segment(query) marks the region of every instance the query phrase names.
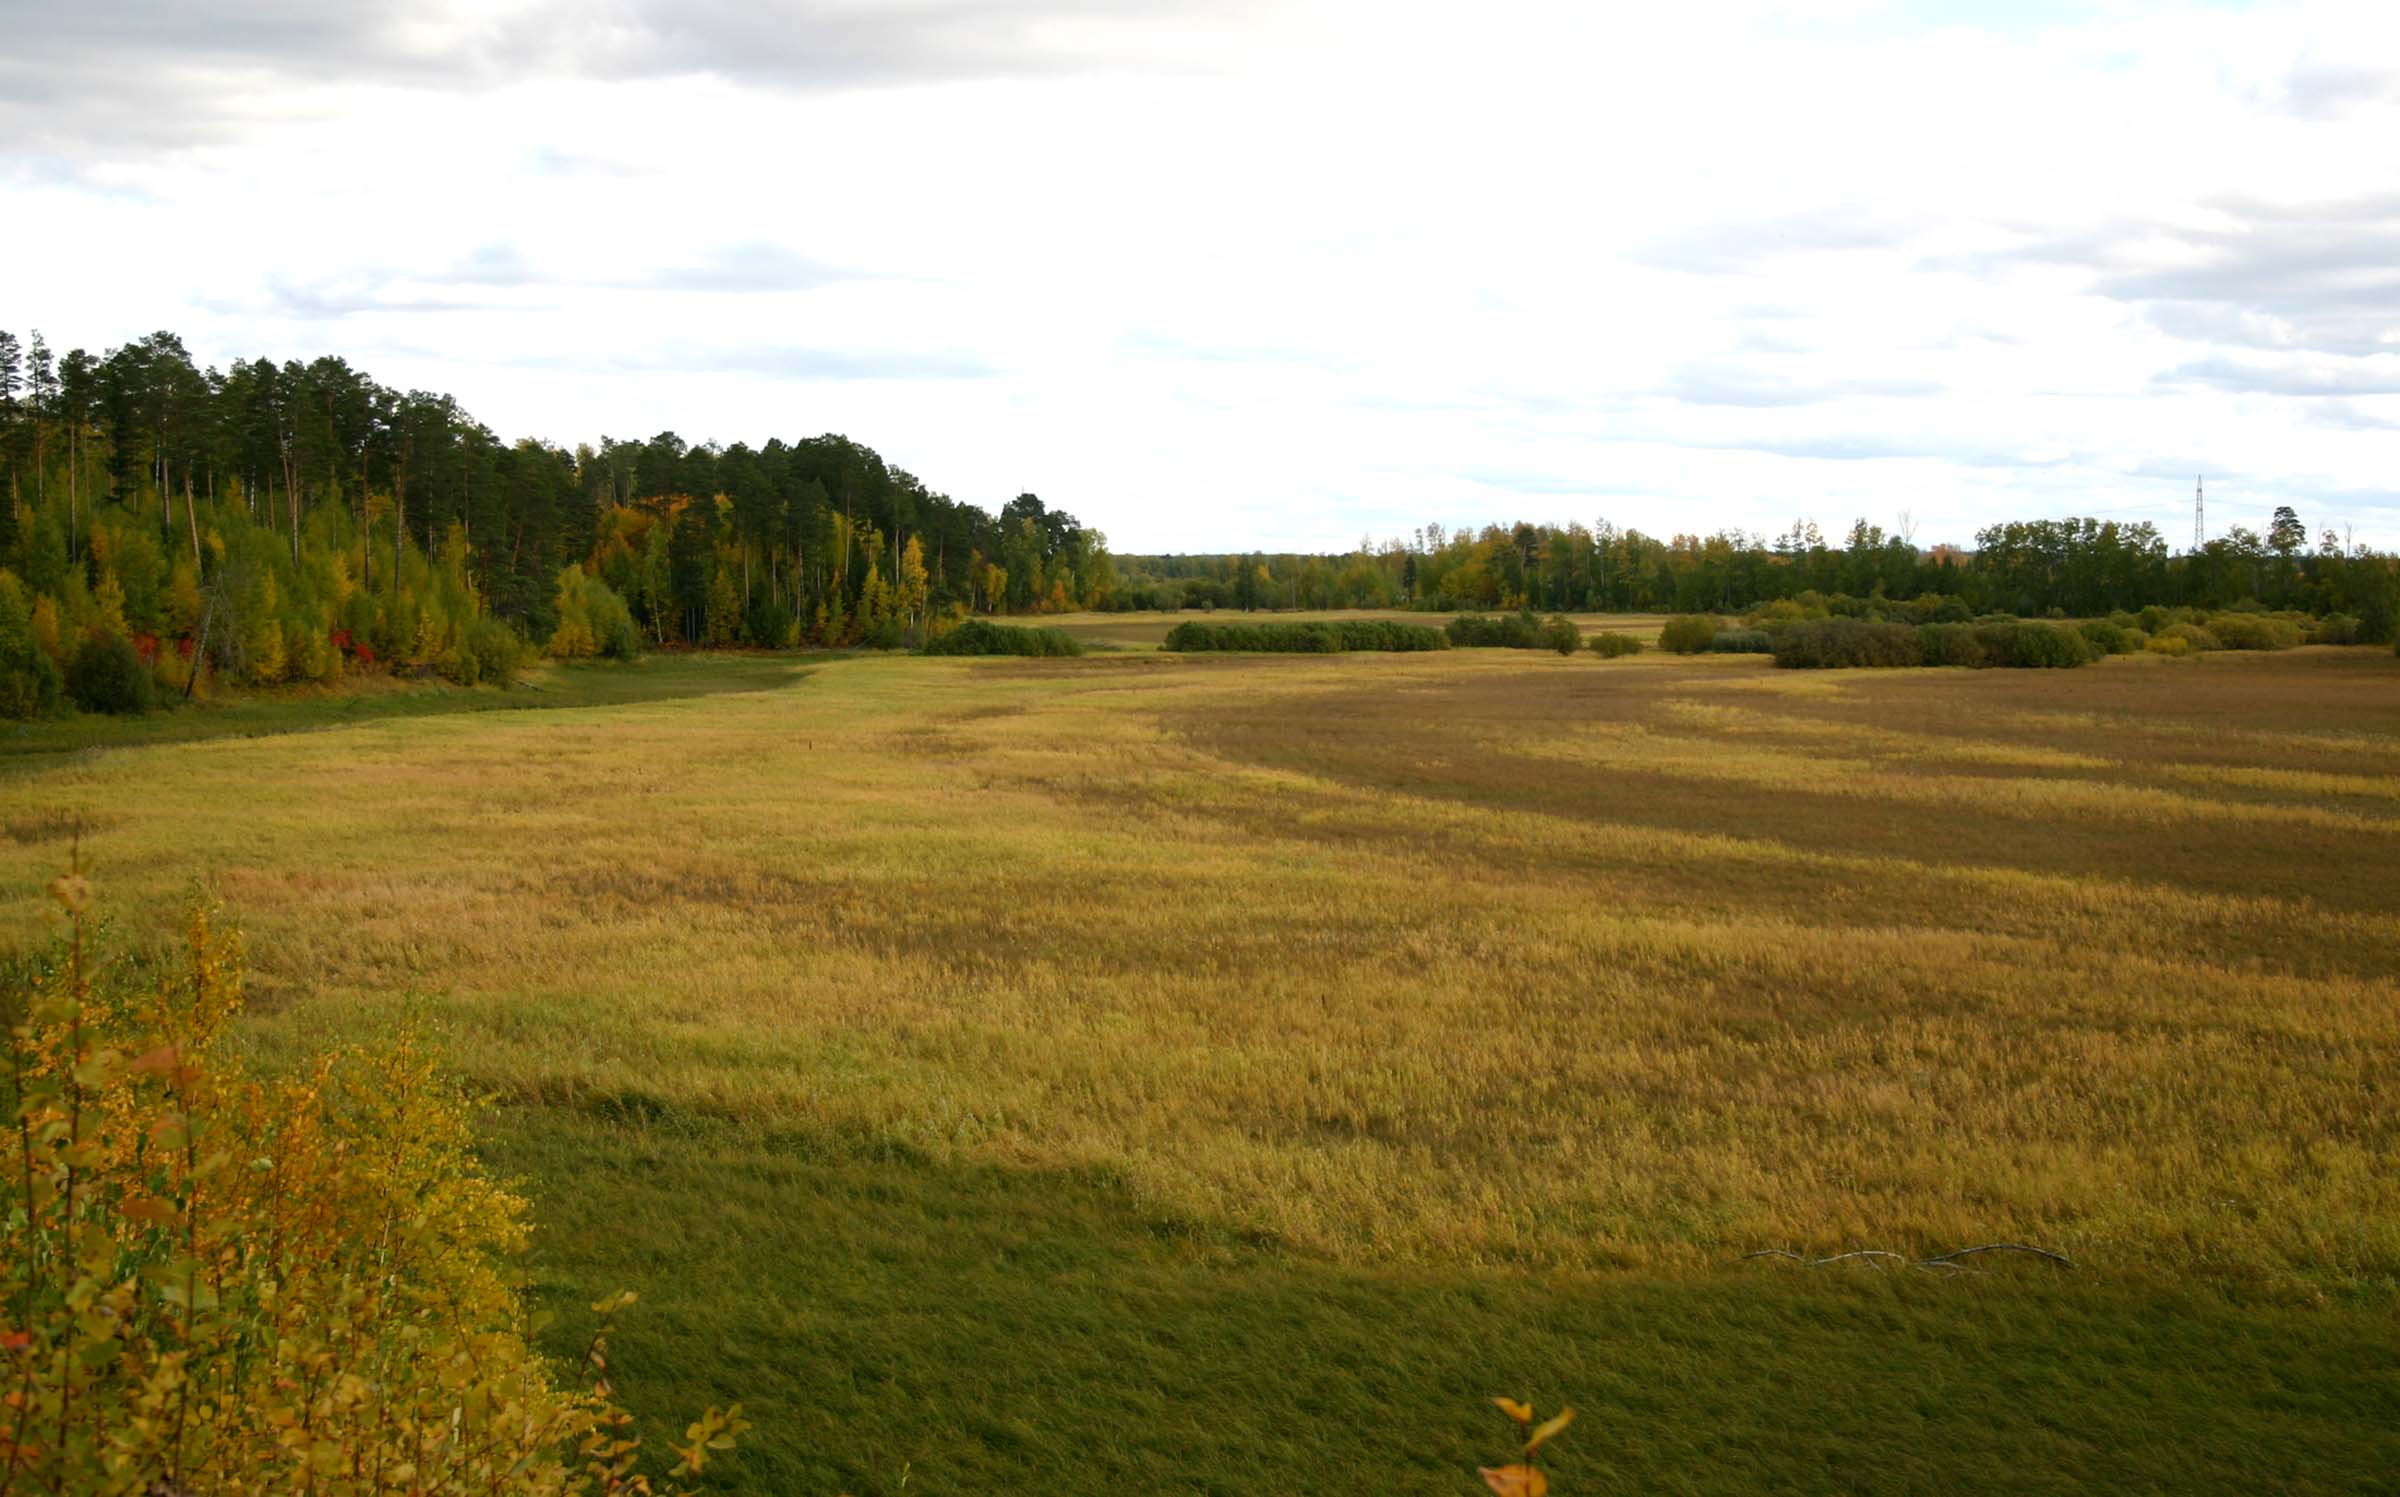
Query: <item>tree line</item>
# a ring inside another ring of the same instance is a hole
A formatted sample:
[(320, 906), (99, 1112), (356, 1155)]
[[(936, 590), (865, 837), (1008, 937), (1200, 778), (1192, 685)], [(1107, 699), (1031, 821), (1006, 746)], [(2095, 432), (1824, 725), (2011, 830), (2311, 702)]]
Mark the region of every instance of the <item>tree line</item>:
[(573, 569), (622, 601), (641, 636), (654, 643), (779, 646), (899, 643), (947, 615), (1060, 612), (1104, 602), (1116, 586), (1104, 536), (1026, 493), (993, 513), (934, 491), (866, 446), (838, 434), (726, 446), (689, 443), (672, 432), (565, 447), (535, 439), (504, 441), (447, 395), (387, 387), (339, 357), (200, 368), (177, 336), (163, 331), (96, 355), (0, 331), (0, 652), (29, 639), (58, 661), (94, 632), (128, 640), (164, 673), (214, 669), (250, 682), (333, 675), (352, 664), (444, 666), (459, 674), (508, 647), (544, 646), (584, 596), (561, 574)]
[(2296, 513), (2284, 506), (2264, 536), (2240, 526), (2188, 553), (2175, 554), (2153, 525), (2081, 518), (2006, 522), (1979, 531), (1973, 549), (1919, 545), (1862, 519), (1835, 545), (1806, 520), (1771, 538), (1733, 530), (1661, 539), (1610, 524), (1514, 525), (1448, 532), (1438, 525), (1339, 555), (1279, 554), (1120, 556), (1115, 606), (1132, 608), (1531, 610), (1538, 611), (1740, 613), (1780, 599), (1810, 596), (1907, 599), (1930, 595), (1959, 598), (1971, 612), (2087, 617), (2157, 606), (2216, 609), (2252, 599), (2269, 608), (2358, 615), (2378, 642), (2391, 639), (2396, 558), (2343, 544), (2328, 530), (2312, 543)]
[(1312, 608), (1737, 613), (1783, 598), (1959, 598), (1972, 613), (2090, 616), (2154, 606), (2218, 609), (2235, 603), (2358, 617), (2365, 639), (2392, 636), (2395, 558), (2309, 534), (2288, 507), (2261, 534), (2240, 528), (2176, 555), (2153, 526), (2086, 519), (2007, 522), (1980, 531), (1973, 548), (1927, 547), (1862, 520), (1835, 544), (1806, 521), (1773, 538), (1731, 530), (1661, 539), (1606, 523), (1423, 530), (1341, 555), (1112, 556), (1099, 532), (1023, 493), (993, 513), (943, 494), (844, 435), (695, 446), (672, 432), (565, 447), (532, 438), (504, 442), (448, 395), (387, 387), (338, 357), (200, 368), (175, 334), (159, 332), (96, 355), (0, 331), (0, 714), (41, 711), (80, 668), (110, 701), (219, 674), (238, 681), (328, 680), (357, 667), (437, 669), (462, 682), (508, 673), (526, 650), (623, 654), (647, 645), (888, 646), (923, 640), (969, 614), (1043, 614), (1079, 609)]

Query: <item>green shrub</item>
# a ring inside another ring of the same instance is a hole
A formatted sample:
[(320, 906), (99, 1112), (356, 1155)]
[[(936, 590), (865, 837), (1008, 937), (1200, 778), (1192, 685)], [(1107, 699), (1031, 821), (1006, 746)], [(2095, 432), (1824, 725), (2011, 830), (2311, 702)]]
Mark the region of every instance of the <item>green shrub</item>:
[(525, 653), (523, 642), (511, 627), (499, 620), (486, 616), (479, 616), (469, 621), (462, 634), (461, 648), (476, 661), (476, 673), (480, 679), (503, 685), (511, 684), (522, 665)]
[(2308, 634), (2308, 642), (2314, 644), (2349, 645), (2361, 642), (2360, 621), (2356, 616), (2336, 613), (2318, 620)]
[(2089, 620), (2078, 626), (2078, 631), (2095, 654), (2122, 654), (2135, 647), (2128, 643), (2130, 629), (2111, 620)]
[(2139, 627), (2125, 629), (2125, 653), (2139, 653), (2145, 650), (2149, 642), (2149, 636)]
[(2068, 668), (2086, 665), (2096, 654), (2079, 631), (2037, 621), (1979, 627), (1976, 635), (1985, 655), (1987, 665), (2012, 668)]
[(2174, 654), (2201, 653), (2221, 648), (2218, 638), (2211, 630), (2192, 622), (2170, 622), (2162, 629), (2153, 631), (2152, 649), (2157, 649), (2158, 640), (2164, 638), (2174, 639), (2181, 642), (2183, 649), (2160, 652)]
[(1526, 612), (1515, 615), (1496, 617), (1461, 615), (1450, 619), (1445, 632), (1450, 642), (1457, 647), (1493, 648), (1540, 648), (1548, 645), (1533, 614)]
[(1639, 653), (1643, 647), (1642, 642), (1634, 636), (1614, 631), (1597, 633), (1588, 640), (1589, 649), (1604, 658), (1616, 658)]
[(1544, 621), (1541, 627), (1542, 641), (1562, 656), (1572, 656), (1581, 648), (1581, 632), (1574, 623), (1562, 615), (1553, 615)]
[(1792, 624), (1775, 641), (1773, 655), (1776, 666), (1784, 668), (1904, 667), (1922, 664), (1922, 648), (1917, 627), (1839, 617)]
[(623, 660), (635, 658), (641, 651), (641, 638), (623, 598), (603, 580), (586, 573), (581, 566), (571, 564), (560, 571), (554, 600), (558, 622), (545, 651), (557, 658), (584, 658), (594, 656)]
[(927, 641), (921, 653), (939, 656), (984, 656), (1069, 657), (1084, 654), (1083, 642), (1057, 628), (1004, 625), (981, 619), (969, 619)]
[(1723, 621), (1714, 615), (1680, 615), (1669, 620), (1662, 630), (1659, 641), (1660, 648), (1673, 653), (1691, 654), (1709, 651), (1716, 635), (1723, 627)]
[(1773, 652), (1773, 639), (1767, 632), (1757, 629), (1720, 629), (1712, 639), (1708, 648), (1714, 653), (1734, 653), (1765, 654)]
[(2246, 612), (2222, 612), (2209, 620), (2208, 631), (2215, 636), (2221, 649), (2246, 651), (2267, 651), (2294, 648), (2303, 642), (2302, 630), (2290, 621), (2265, 614)]
[(1943, 622), (1923, 625), (1917, 630), (1923, 664), (1933, 666), (1977, 668), (1988, 664), (1977, 626), (1962, 622)]
[(1443, 632), (1429, 627), (1384, 620), (1346, 620), (1337, 622), (1216, 624), (1193, 620), (1178, 624), (1161, 645), (1164, 650), (1187, 652), (1234, 651), (1277, 653), (1336, 653), (1346, 651), (1412, 652), (1450, 648), (1450, 640)]
[(2181, 658), (2194, 653), (2194, 647), (2186, 636), (2169, 631), (2149, 637), (2146, 647), (2147, 652), (2169, 657)]
[(144, 713), (152, 704), (152, 679), (150, 670), (127, 639), (111, 632), (97, 631), (86, 636), (71, 659), (65, 677), (66, 692), (77, 706), (88, 712), (119, 714)]
[(1418, 652), (1448, 649), (1451, 641), (1444, 632), (1431, 627), (1386, 620), (1342, 620), (1333, 625), (1344, 650), (1388, 652)]
[(62, 698), (62, 680), (56, 664), (37, 641), (32, 624), (32, 601), (22, 583), (11, 573), (0, 571), (0, 717), (19, 719), (43, 716), (55, 711)]

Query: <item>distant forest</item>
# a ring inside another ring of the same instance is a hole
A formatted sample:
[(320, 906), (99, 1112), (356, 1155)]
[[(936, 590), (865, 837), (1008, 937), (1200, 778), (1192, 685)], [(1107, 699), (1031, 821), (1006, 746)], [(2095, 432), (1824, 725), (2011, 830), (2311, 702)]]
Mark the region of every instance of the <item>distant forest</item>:
[(531, 438), (505, 443), (449, 396), (389, 388), (338, 358), (199, 369), (175, 334), (159, 332), (96, 357), (80, 349), (56, 357), (40, 337), (0, 336), (0, 559), (45, 643), (56, 651), (92, 629), (207, 648), (210, 663), (251, 681), (331, 674), (346, 657), (430, 663), (468, 647), (477, 620), (495, 620), (536, 646), (552, 638), (573, 595), (560, 573), (577, 567), (621, 597), (649, 642), (765, 645), (899, 643), (942, 613), (1057, 611), (1103, 603), (1116, 589), (1103, 537), (1028, 493), (994, 514), (927, 489), (917, 478), (844, 436), (696, 447), (672, 433), (565, 448)]
[(1945, 545), (1927, 548), (1861, 520), (1836, 544), (1805, 520), (1775, 538), (1728, 531), (1661, 539), (1613, 526), (1515, 524), (1451, 533), (1432, 525), (1401, 541), (1362, 545), (1349, 554), (1118, 556), (1116, 606), (1168, 610), (1200, 607), (1738, 613), (1775, 600), (1804, 596), (1909, 599), (1931, 594), (1959, 598), (1974, 611), (2088, 617), (2153, 605), (2214, 609), (2254, 600), (2269, 608), (2358, 615), (2376, 642), (2389, 641), (2399, 576), (2391, 555), (2346, 546), (2329, 530), (2311, 541), (2297, 513), (2284, 506), (2264, 536), (2239, 526), (2191, 553), (2175, 554), (2153, 525), (2083, 519), (1996, 523), (1977, 534), (1972, 552)]
[(1730, 532), (1659, 539), (1604, 523), (1426, 530), (1338, 555), (1110, 556), (1103, 535), (1026, 493), (993, 513), (933, 491), (865, 446), (839, 435), (696, 447), (672, 433), (563, 447), (530, 438), (505, 443), (448, 396), (386, 387), (339, 358), (198, 368), (177, 336), (162, 331), (97, 356), (0, 333), (0, 716), (46, 711), (82, 653), (102, 700), (115, 680), (136, 698), (214, 674), (238, 681), (329, 680), (354, 667), (437, 669), (463, 682), (508, 673), (525, 652), (629, 654), (646, 645), (894, 646), (922, 641), (970, 614), (1043, 614), (1081, 609), (1370, 608), (1729, 612), (1800, 594), (1961, 598), (1977, 611), (2087, 616), (2156, 604), (2220, 608), (2237, 602), (2358, 616), (2369, 638), (2391, 637), (2394, 558), (2309, 538), (2297, 514), (2281, 508), (2264, 536), (2240, 529), (2178, 556), (2151, 525), (2065, 519), (1993, 525), (1968, 550), (1930, 549), (1861, 521), (1836, 544), (1805, 522), (1772, 539)]

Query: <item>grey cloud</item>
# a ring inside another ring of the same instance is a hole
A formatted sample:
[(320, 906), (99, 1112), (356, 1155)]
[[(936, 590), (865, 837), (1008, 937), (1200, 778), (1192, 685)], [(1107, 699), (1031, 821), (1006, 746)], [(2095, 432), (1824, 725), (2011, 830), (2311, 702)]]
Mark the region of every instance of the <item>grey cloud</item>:
[(645, 289), (744, 293), (798, 291), (858, 278), (858, 274), (819, 262), (774, 244), (755, 242), (717, 249), (686, 265), (662, 269), (627, 284)]
[(2352, 400), (2335, 398), (2313, 402), (2308, 409), (2308, 418), (2315, 424), (2333, 429), (2355, 431), (2385, 431), (2400, 430), (2400, 419), (2383, 416), (2367, 409)]
[(1717, 362), (1688, 364), (1679, 368), (1654, 392), (1689, 405), (1760, 407), (1798, 406), (1854, 397), (1922, 397), (1941, 393), (1943, 386), (1929, 381), (1906, 378), (1826, 378), (1784, 375), (1747, 365)]
[(2400, 72), (2358, 63), (2309, 58), (2294, 66), (2283, 77), (2272, 101), (2287, 112), (2311, 119), (2339, 118), (2370, 106), (2400, 99)]
[(253, 293), (224, 295), (205, 300), (201, 305), (218, 312), (259, 312), (306, 321), (327, 321), (374, 313), (438, 313), (526, 308), (521, 294), (529, 288), (712, 294), (802, 291), (863, 275), (841, 270), (771, 244), (751, 243), (711, 250), (682, 265), (610, 278), (573, 277), (548, 272), (512, 244), (491, 241), (440, 268), (429, 270), (372, 264), (314, 278), (277, 271), (263, 275)]
[[(267, 112), (304, 108), (309, 89), (365, 82), (470, 91), (531, 77), (638, 78), (708, 74), (773, 88), (816, 90), (1043, 74), (1096, 67), (1189, 69), (1192, 39), (1234, 26), (1262, 0), (768, 0), (546, 0), (464, 23), (421, 0), (361, 6), (315, 0), (232, 0), (203, 6), (173, 0), (0, 0), (0, 156), (84, 157), (165, 150), (238, 132)], [(574, 170), (589, 164), (562, 154), (557, 164)]]
[(768, 344), (719, 349), (676, 344), (628, 352), (601, 360), (540, 356), (514, 360), (520, 367), (638, 374), (661, 373), (736, 373), (797, 382), (874, 380), (905, 381), (971, 380), (992, 377), (1000, 371), (982, 360), (963, 354), (924, 351), (844, 350)]
[(2202, 205), (2226, 222), (2211, 226), (2123, 223), (2098, 233), (2038, 240), (2020, 249), (1959, 264), (1986, 273), (2018, 262), (2065, 266), (2090, 271), (2095, 293), (2138, 309), (2148, 322), (2173, 336), (2246, 349), (2360, 356), (2400, 349), (2400, 194), (2386, 193), (2310, 203), (2278, 204), (2247, 197), (2221, 197)]
[(1968, 468), (2027, 470), (2061, 468), (2078, 464), (2080, 457), (2037, 458), (1997, 447), (1939, 441), (1905, 441), (1887, 434), (1825, 433), (1800, 437), (1755, 437), (1701, 444), (1717, 450), (1757, 452), (1778, 456), (1823, 461), (1919, 460), (1940, 462)]
[(364, 313), (439, 313), (490, 310), (492, 303), (465, 298), (426, 296), (397, 291), (390, 278), (368, 272), (305, 281), (276, 273), (263, 277), (256, 301), (245, 304), (229, 298), (202, 302), (212, 312), (264, 310), (269, 315), (305, 321), (336, 320)]
[(2214, 354), (2178, 366), (2156, 377), (2156, 383), (2165, 387), (2200, 387), (2248, 393), (2300, 396), (2363, 396), (2400, 394), (2400, 354), (2389, 360), (2262, 360)]
[(1634, 252), (1634, 261), (1658, 269), (1717, 274), (1757, 269), (1777, 257), (1794, 254), (1896, 249), (1921, 225), (1919, 220), (1874, 207), (1853, 205), (1802, 215), (1727, 221), (1651, 241)]

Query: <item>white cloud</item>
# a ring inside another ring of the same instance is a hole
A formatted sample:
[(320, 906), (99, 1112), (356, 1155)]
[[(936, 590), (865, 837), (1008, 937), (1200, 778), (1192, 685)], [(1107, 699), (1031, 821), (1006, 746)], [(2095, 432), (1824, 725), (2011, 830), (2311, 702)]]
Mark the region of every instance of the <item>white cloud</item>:
[(2400, 485), (2390, 462), (2400, 324), (2389, 268), (2400, 239), (2400, 31), (2381, 2), (2233, 6), (1854, 3), (1431, 7), (1338, 0), (1288, 7), (977, 0), (690, 7), (404, 6), (356, 21), (339, 7), (72, 8), (0, 4), (18, 61), (1, 65), (0, 244), (8, 320), (94, 347), (170, 326), (206, 358), (339, 352), (391, 383), (450, 390), (499, 431), (565, 440), (676, 429), (695, 441), (846, 431), (948, 492), (991, 505), (1029, 487), (1106, 529), (1121, 547), (1336, 546), (1424, 523), (1598, 516), (1661, 531), (1915, 514), (1921, 539), (1958, 539), (1997, 518), (2078, 511), (2175, 522), (2199, 468), (2228, 524), (2290, 500), (2308, 520), (2400, 546)]

